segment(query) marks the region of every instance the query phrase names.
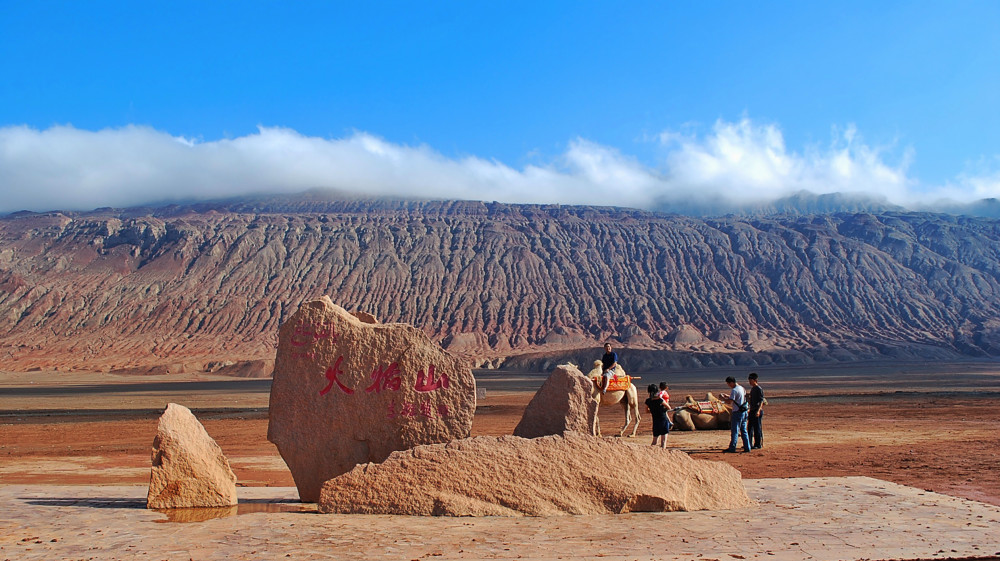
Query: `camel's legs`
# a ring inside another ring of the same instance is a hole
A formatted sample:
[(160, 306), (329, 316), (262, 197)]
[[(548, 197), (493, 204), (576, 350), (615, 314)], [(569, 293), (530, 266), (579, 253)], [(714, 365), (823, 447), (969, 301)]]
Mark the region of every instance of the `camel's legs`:
[(630, 395), (625, 395), (621, 403), (625, 413), (625, 423), (620, 432), (619, 437), (624, 436), (629, 426), (632, 422), (634, 415), (634, 423), (632, 431), (629, 437), (632, 438), (636, 437), (637, 432), (640, 422), (640, 418), (637, 398), (633, 400)]
[(595, 413), (593, 425), (592, 430), (592, 434), (599, 437), (602, 436), (601, 433), (599, 418), (598, 414), (599, 410), (600, 402), (600, 398), (596, 396), (598, 407)]
[[(628, 402), (628, 396), (626, 395), (621, 402), (625, 413), (625, 423), (620, 432), (619, 437), (624, 436), (629, 426), (632, 422), (631, 408)], [(634, 437), (635, 435), (635, 431), (638, 427), (638, 422), (636, 422), (636, 426), (631, 436)], [(638, 417), (637, 413), (635, 417)]]
[(634, 413), (635, 419), (635, 423), (632, 432), (630, 436), (635, 438), (640, 424), (640, 419), (638, 403), (631, 404)]

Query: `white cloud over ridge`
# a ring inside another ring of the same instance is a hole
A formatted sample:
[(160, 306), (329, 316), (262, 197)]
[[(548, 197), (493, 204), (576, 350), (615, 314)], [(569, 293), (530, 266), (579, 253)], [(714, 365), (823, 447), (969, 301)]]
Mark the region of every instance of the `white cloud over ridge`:
[(672, 183), (700, 191), (720, 191), (739, 201), (772, 199), (803, 190), (819, 194), (836, 192), (879, 194), (890, 200), (904, 202), (912, 199), (910, 192), (913, 182), (907, 178), (908, 157), (895, 167), (883, 161), (884, 150), (867, 146), (859, 140), (856, 129), (852, 126), (834, 137), (830, 145), (824, 149), (813, 147), (801, 155), (787, 150), (781, 131), (774, 125), (754, 125), (748, 118), (736, 123), (716, 122), (712, 134), (703, 138), (685, 137), (670, 133), (661, 134), (661, 141), (676, 148), (668, 152), (667, 165)]
[(590, 204), (653, 208), (675, 201), (726, 200), (738, 203), (762, 202), (804, 190), (815, 193), (852, 192), (883, 196), (893, 203), (907, 204), (946, 196), (961, 201), (1000, 196), (1000, 174), (958, 177), (955, 182), (929, 193), (907, 175), (909, 153), (897, 164), (886, 163), (887, 149), (866, 145), (852, 126), (836, 134), (828, 147), (811, 147), (800, 153), (787, 149), (781, 130), (774, 124), (757, 124), (746, 118), (736, 122), (717, 121), (710, 132), (700, 135), (665, 132), (655, 139), (661, 154), (660, 164), (651, 167), (616, 149), (581, 139), (571, 140), (565, 152), (548, 163), (516, 169), (499, 162), (475, 157), (447, 158), (429, 147), (398, 145), (362, 131), (341, 139), (309, 137), (290, 129), (262, 127), (254, 134), (232, 139), (197, 142), (138, 125), (90, 132), (63, 125), (41, 130), (23, 126), (0, 127), (0, 213), (21, 210), (87, 210), (103, 206), (125, 207), (167, 200), (211, 199), (254, 193), (294, 193), (313, 188), (332, 188), (361, 194), (528, 203)]

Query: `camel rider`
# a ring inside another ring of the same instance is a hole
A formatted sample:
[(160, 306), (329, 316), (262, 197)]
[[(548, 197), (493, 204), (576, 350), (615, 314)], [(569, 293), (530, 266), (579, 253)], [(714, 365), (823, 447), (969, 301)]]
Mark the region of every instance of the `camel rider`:
[(604, 348), (605, 353), (602, 357), (602, 379), (601, 392), (602, 394), (606, 393), (613, 375), (614, 375), (612, 371), (617, 368), (617, 362), (618, 358), (617, 353), (612, 351), (612, 347), (610, 343), (605, 343)]

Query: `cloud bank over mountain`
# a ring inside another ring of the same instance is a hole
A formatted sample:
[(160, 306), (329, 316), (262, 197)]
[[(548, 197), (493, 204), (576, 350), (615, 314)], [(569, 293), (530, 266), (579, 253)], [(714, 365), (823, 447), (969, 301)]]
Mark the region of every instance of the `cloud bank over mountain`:
[(948, 198), (963, 202), (1000, 196), (1000, 174), (986, 166), (977, 174), (960, 174), (950, 184), (928, 188), (907, 174), (913, 150), (906, 150), (893, 162), (893, 148), (867, 145), (853, 126), (836, 132), (828, 146), (811, 146), (801, 152), (788, 149), (780, 127), (745, 118), (737, 122), (719, 121), (703, 134), (666, 131), (648, 140), (654, 144), (659, 161), (651, 166), (615, 148), (583, 139), (572, 139), (564, 152), (551, 160), (517, 169), (498, 161), (475, 157), (448, 158), (429, 146), (396, 144), (362, 131), (343, 138), (308, 137), (288, 128), (260, 127), (257, 133), (231, 139), (197, 141), (141, 126), (89, 131), (63, 125), (41, 130), (23, 126), (0, 127), (0, 213), (21, 210), (86, 210), (103, 206), (131, 206), (163, 201), (198, 200), (253, 194), (292, 193), (314, 188), (331, 188), (365, 195), (496, 201), (511, 203), (554, 203), (622, 206), (651, 209), (669, 207), (672, 203), (705, 204), (723, 201), (733, 204), (764, 202), (805, 190), (814, 193), (859, 193), (907, 206)]

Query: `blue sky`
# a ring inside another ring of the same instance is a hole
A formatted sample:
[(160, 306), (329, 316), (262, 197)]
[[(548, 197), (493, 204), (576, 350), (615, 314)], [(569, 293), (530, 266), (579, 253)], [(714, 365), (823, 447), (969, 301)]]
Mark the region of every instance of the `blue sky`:
[(1000, 2), (251, 2), (0, 2), (0, 189), (5, 195), (0, 211), (133, 204), (170, 196), (227, 195), (246, 190), (292, 191), (315, 185), (384, 194), (496, 199), (512, 202), (583, 202), (641, 206), (703, 190), (728, 196), (774, 196), (797, 190), (878, 192), (897, 200), (918, 197), (975, 198), (1000, 195)]

